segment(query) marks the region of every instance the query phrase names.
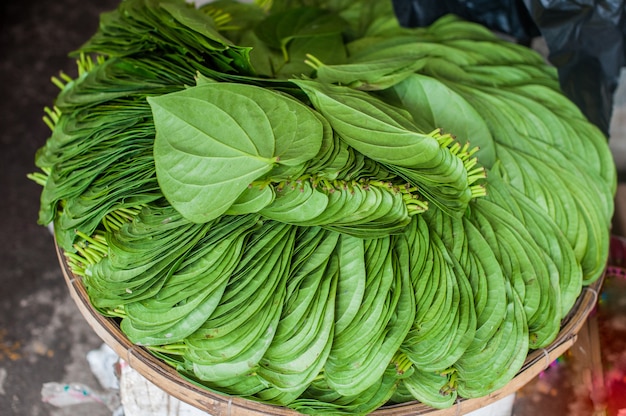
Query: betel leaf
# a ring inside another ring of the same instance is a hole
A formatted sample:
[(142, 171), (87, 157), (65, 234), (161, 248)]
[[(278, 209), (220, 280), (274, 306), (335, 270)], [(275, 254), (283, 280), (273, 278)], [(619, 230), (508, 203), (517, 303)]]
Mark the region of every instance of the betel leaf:
[[(289, 59), (286, 63), (281, 55), (282, 62), (278, 60), (274, 63), (275, 70), (274, 77), (281, 79), (287, 79), (303, 75), (309, 75), (313, 73), (313, 69), (307, 62), (307, 55), (312, 54), (323, 61), (329, 64), (340, 64), (346, 62), (346, 51), (341, 42), (342, 37), (342, 33), (333, 33), (326, 35), (294, 38), (288, 45), (287, 48)], [(278, 57), (278, 54), (273, 55)]]
[(410, 113), (405, 109), (394, 106), (364, 91), (353, 89), (349, 87), (323, 83), (318, 81), (293, 79), (292, 82), (298, 86), (307, 94), (314, 108), (326, 118), (341, 140), (364, 155), (380, 163), (411, 168), (427, 165), (432, 166), (434, 160), (438, 160), (441, 150), (437, 141), (431, 136), (419, 132)]
[(275, 194), (273, 188), (269, 186), (261, 188), (257, 187), (251, 187), (245, 190), (233, 204), (229, 208), (225, 213), (227, 215), (240, 215), (250, 213), (255, 213), (272, 203), (275, 198)]
[(315, 113), (303, 104), (282, 94), (266, 89), (249, 85), (228, 83), (208, 83), (181, 91), (148, 99), (153, 114), (156, 133), (154, 148), (154, 158), (158, 183), (165, 197), (185, 218), (198, 223), (207, 222), (225, 213), (240, 197), (252, 182), (271, 171), (276, 164), (294, 166), (306, 162), (317, 154), (321, 146), (323, 127)]
[[(289, 60), (287, 45), (293, 40), (297, 38), (314, 37), (323, 36), (331, 34), (341, 33), (346, 27), (346, 22), (335, 14), (316, 8), (301, 7), (287, 10), (271, 14), (256, 26), (255, 31), (259, 39), (271, 47), (282, 49), (285, 60)], [(329, 48), (334, 48), (337, 44), (329, 44)]]
[[(196, 8), (182, 2), (174, 0), (159, 0), (159, 6), (168, 12), (174, 20), (164, 21), (165, 23), (169, 23), (175, 30), (180, 30), (180, 28), (190, 29), (198, 34), (198, 39), (202, 41), (208, 46), (218, 48), (224, 48), (228, 46), (233, 46), (231, 41), (224, 37), (218, 30), (212, 18), (205, 14), (198, 11)], [(190, 36), (194, 33), (189, 33)]]
[(390, 87), (400, 82), (408, 77), (424, 65), (423, 60), (409, 58), (401, 56), (383, 60), (364, 62), (351, 62), (344, 64), (327, 64), (316, 56), (308, 58), (315, 66), (317, 79), (326, 83), (335, 83), (349, 86), (363, 90), (382, 90)]
[(483, 166), (490, 167), (495, 163), (495, 148), (489, 128), (484, 120), (471, 104), (460, 95), (435, 78), (418, 74), (413, 74), (395, 85), (387, 92), (395, 95), (405, 109), (412, 113), (418, 125), (426, 125), (433, 129), (442, 128), (444, 132), (453, 134), (461, 144), (469, 141), (472, 145), (480, 148), (476, 155)]

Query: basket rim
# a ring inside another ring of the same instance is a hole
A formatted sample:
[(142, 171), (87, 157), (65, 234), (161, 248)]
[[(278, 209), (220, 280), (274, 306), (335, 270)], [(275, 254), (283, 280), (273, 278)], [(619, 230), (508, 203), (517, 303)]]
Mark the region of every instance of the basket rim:
[[(93, 308), (81, 278), (73, 274), (60, 246), (54, 241), (59, 263), (71, 297), (87, 322), (97, 335), (122, 359), (134, 370), (168, 394), (213, 416), (226, 415), (264, 415), (291, 416), (301, 414), (292, 409), (219, 393), (197, 385), (179, 375), (176, 370), (150, 353), (146, 348), (132, 343), (123, 333), (114, 319), (102, 315)], [(554, 361), (563, 354), (576, 342), (578, 333), (597, 303), (606, 273), (606, 269), (597, 280), (583, 287), (575, 303), (566, 317), (562, 319), (561, 329), (553, 342), (543, 349), (530, 350), (522, 367), (515, 377), (501, 388), (483, 397), (467, 399), (459, 398), (453, 406), (445, 409), (436, 409), (417, 401), (413, 401), (395, 405), (383, 406), (370, 414), (380, 416), (407, 415), (453, 416), (476, 410), (516, 392), (547, 368)]]

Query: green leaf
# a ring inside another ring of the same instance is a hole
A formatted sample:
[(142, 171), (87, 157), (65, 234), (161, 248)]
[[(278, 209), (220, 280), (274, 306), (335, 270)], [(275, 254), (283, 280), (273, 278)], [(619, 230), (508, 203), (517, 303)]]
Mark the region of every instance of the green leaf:
[(286, 61), (289, 60), (287, 49), (288, 44), (293, 40), (297, 38), (323, 36), (331, 34), (341, 33), (346, 26), (345, 21), (336, 15), (327, 12), (318, 8), (311, 8), (303, 7), (290, 9), (282, 12), (273, 13), (256, 27), (257, 36), (264, 42), (271, 46), (282, 50)]
[(176, 29), (184, 28), (189, 29), (198, 34), (200, 39), (207, 39), (207, 46), (212, 41), (220, 46), (233, 45), (230, 41), (219, 33), (213, 20), (209, 17), (200, 12), (195, 8), (178, 1), (166, 0), (159, 0), (159, 6), (166, 10), (177, 22), (172, 22), (172, 26)]
[(346, 234), (342, 234), (338, 250), (339, 264), (339, 277), (337, 285), (336, 318), (335, 332), (339, 334), (349, 325), (357, 314), (364, 295), (366, 283), (366, 271), (363, 240)]
[(218, 217), (226, 212), (248, 187), (250, 183), (267, 173), (278, 163), (290, 166), (302, 163), (314, 157), (320, 149), (322, 137), (322, 124), (312, 111), (297, 101), (275, 92), (250, 85), (224, 83), (209, 83), (178, 92), (148, 99), (152, 109), (156, 130), (154, 153), (157, 179), (165, 197), (184, 217), (192, 221), (202, 223)]
[(246, 189), (228, 210), (225, 214), (230, 215), (240, 215), (248, 213), (255, 213), (272, 203), (275, 197), (275, 194), (273, 188), (268, 186), (263, 188), (253, 187)]
[(275, 191), (276, 197), (272, 203), (258, 212), (262, 215), (268, 218), (287, 223), (296, 224), (301, 222), (312, 221), (323, 213), (328, 205), (329, 198), (326, 194), (315, 188), (309, 182), (305, 182), (300, 185), (296, 185), (292, 187), (287, 187)]
[(404, 109), (395, 107), (367, 93), (344, 86), (338, 86), (310, 80), (295, 80), (291, 81), (299, 86), (309, 97), (314, 107), (326, 117), (331, 126), (344, 142), (366, 156), (380, 163), (409, 167), (432, 166), (440, 159), (441, 150), (438, 142), (431, 136), (418, 132), (410, 114)]
[(434, 78), (418, 74), (413, 74), (391, 88), (404, 108), (412, 114), (418, 125), (426, 125), (433, 129), (441, 128), (447, 133), (453, 134), (460, 143), (470, 142), (474, 146), (481, 148), (476, 154), (482, 165), (488, 167), (492, 166), (496, 159), (493, 138), (486, 123), (479, 113), (460, 95), (441, 82)]
[(286, 62), (277, 62), (276, 65), (275, 77), (282, 79), (287, 79), (304, 75), (308, 75), (313, 73), (313, 69), (307, 62), (307, 57), (310, 53), (329, 64), (340, 64), (346, 61), (346, 52), (342, 42), (342, 35), (339, 33), (329, 33), (331, 34), (315, 36), (294, 38), (287, 46), (287, 52), (290, 59)]

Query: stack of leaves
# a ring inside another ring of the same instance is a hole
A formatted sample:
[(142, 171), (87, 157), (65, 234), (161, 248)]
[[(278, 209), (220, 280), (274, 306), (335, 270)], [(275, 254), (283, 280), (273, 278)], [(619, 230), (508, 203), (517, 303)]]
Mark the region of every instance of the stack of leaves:
[(77, 52), (79, 75), (54, 79), (62, 89), (53, 108), (45, 110), (52, 135), (35, 156), (40, 171), (30, 177), (42, 184), (40, 223), (54, 223), (56, 238), (75, 274), (81, 277), (95, 309), (119, 320), (121, 330), (191, 380), (214, 391), (315, 414), (365, 414), (387, 404), (418, 401), (444, 409), (460, 398), (482, 397), (507, 384), (520, 369), (530, 350), (549, 346), (585, 285), (600, 278), (607, 258), (616, 174), (606, 139), (560, 92), (554, 69), (530, 49), (500, 39), (481, 26), (447, 15), (425, 29), (400, 28), (389, 3), (375, 0), (291, 0), (245, 3), (223, 0), (196, 7), (179, 0), (123, 0), (116, 10), (102, 15), (99, 31)]

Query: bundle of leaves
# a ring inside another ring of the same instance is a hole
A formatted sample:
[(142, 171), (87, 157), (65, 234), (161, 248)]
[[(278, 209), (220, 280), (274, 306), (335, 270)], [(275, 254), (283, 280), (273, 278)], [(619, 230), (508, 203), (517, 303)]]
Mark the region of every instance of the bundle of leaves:
[(559, 90), (556, 73), (535, 51), (500, 39), (479, 25), (446, 15), (427, 28), (400, 28), (389, 3), (372, 0), (291, 0), (249, 3), (221, 0), (197, 7), (178, 0), (123, 0), (117, 9), (102, 15), (99, 31), (73, 54), (78, 60), (78, 76), (55, 78), (62, 91), (44, 117), (53, 133), (35, 157), (41, 171), (30, 176), (42, 185), (40, 223), (54, 225), (56, 239), (74, 273), (83, 280), (94, 309), (119, 320), (122, 331), (191, 380), (214, 391), (315, 414), (365, 414), (387, 404), (418, 401), (444, 409), (460, 398), (483, 397), (508, 383), (520, 369), (530, 350), (550, 345), (584, 286), (600, 278), (607, 258), (616, 179), (612, 156), (604, 137)]

